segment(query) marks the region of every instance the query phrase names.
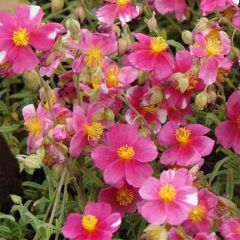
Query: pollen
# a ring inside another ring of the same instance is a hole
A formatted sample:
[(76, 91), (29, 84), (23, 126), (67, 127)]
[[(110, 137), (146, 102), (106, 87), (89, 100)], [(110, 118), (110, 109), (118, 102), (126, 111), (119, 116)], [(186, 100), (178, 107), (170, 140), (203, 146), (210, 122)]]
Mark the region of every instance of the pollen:
[(174, 201), (174, 200), (176, 196), (176, 190), (174, 186), (170, 184), (164, 184), (166, 185), (162, 186), (159, 192), (159, 195), (162, 200), (166, 203), (170, 203), (170, 202)]
[(166, 41), (163, 37), (153, 37), (151, 40), (150, 44), (150, 48), (152, 52), (156, 54), (156, 53), (160, 53), (168, 48), (168, 45)]
[(25, 120), (24, 124), (27, 131), (28, 131), (33, 134), (36, 134), (40, 132), (42, 127), (40, 120), (35, 117)]
[(202, 222), (206, 213), (206, 208), (203, 206), (199, 204), (199, 205), (191, 210), (189, 214), (189, 218), (193, 223), (197, 223)]
[(189, 130), (184, 127), (180, 127), (180, 128), (176, 130), (175, 137), (176, 135), (176, 140), (180, 143), (184, 145), (189, 143), (189, 140), (191, 133)]
[(191, 91), (191, 90), (195, 89), (198, 83), (198, 77), (197, 79), (196, 75), (194, 75), (191, 71), (187, 73), (187, 77), (189, 81), (189, 86), (187, 90), (187, 91)]
[(117, 154), (120, 159), (125, 160), (129, 160), (133, 158), (135, 154), (134, 148), (130, 146), (129, 147), (126, 143), (126, 145), (124, 145), (121, 147), (117, 149)]
[(101, 68), (103, 64), (103, 60), (102, 51), (98, 48), (93, 48), (89, 49), (87, 56), (85, 56), (84, 60), (86, 64), (89, 68), (98, 69), (96, 68)]
[(125, 206), (127, 206), (133, 202), (134, 198), (133, 192), (128, 188), (126, 187), (122, 187), (124, 188), (120, 188), (116, 193), (116, 201), (119, 205), (127, 207)]
[(27, 46), (29, 42), (29, 34), (27, 30), (26, 29), (26, 28), (19, 27), (18, 29), (13, 32), (13, 36), (12, 37), (13, 41), (16, 46)]
[(83, 228), (89, 232), (93, 232), (95, 229), (98, 222), (98, 219), (94, 216), (89, 214), (89, 215), (84, 216), (82, 219), (82, 224)]
[(110, 66), (109, 66), (105, 74), (106, 84), (108, 88), (110, 88), (118, 86), (119, 80), (118, 76), (119, 72), (119, 70), (117, 66), (113, 65), (112, 65)]
[(222, 54), (223, 50), (224, 50), (222, 45), (219, 33), (215, 30), (213, 30), (207, 35), (205, 39), (206, 41), (206, 48), (208, 55), (216, 56), (217, 55)]
[(85, 130), (89, 140), (96, 141), (100, 139), (103, 134), (103, 129), (104, 131), (102, 124), (98, 122), (94, 122), (90, 124), (85, 126)]
[(118, 0), (116, 1), (117, 5), (122, 6), (124, 6), (130, 3), (130, 0)]

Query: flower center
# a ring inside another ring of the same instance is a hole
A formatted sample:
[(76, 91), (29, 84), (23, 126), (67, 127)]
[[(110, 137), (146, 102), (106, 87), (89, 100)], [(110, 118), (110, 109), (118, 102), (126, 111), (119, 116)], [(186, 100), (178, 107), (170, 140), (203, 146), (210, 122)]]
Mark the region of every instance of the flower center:
[(215, 30), (212, 31), (207, 35), (205, 41), (206, 39), (206, 45), (207, 53), (210, 55), (215, 56), (221, 54), (223, 51), (224, 50), (222, 44), (221, 46), (221, 41), (219, 33)]
[(184, 127), (180, 127), (180, 128), (176, 130), (175, 137), (176, 135), (176, 140), (180, 143), (184, 145), (188, 143), (189, 142), (189, 138), (191, 133), (189, 130)]
[(15, 45), (18, 46), (27, 46), (29, 42), (29, 33), (25, 28), (19, 27), (18, 29), (13, 32), (13, 34), (12, 39)]
[(126, 187), (124, 187), (120, 189), (116, 192), (116, 200), (119, 205), (127, 207), (125, 206), (127, 206), (133, 202), (134, 198), (133, 192), (128, 188)]
[(110, 65), (112, 66), (109, 66), (105, 74), (106, 82), (108, 88), (110, 88), (118, 86), (119, 80), (118, 76), (119, 72), (119, 70), (117, 66), (113, 65)]
[(237, 126), (240, 130), (240, 116), (239, 116), (236, 121)]
[(31, 133), (35, 134), (39, 133), (42, 127), (40, 120), (35, 117), (25, 120), (24, 124), (26, 129)]
[(126, 144), (126, 145), (123, 146), (117, 149), (117, 154), (120, 159), (124, 160), (128, 160), (132, 159), (135, 154), (135, 152), (133, 148), (134, 147), (131, 147)]
[(191, 91), (191, 90), (195, 89), (198, 83), (198, 79), (191, 71), (186, 74), (189, 81), (189, 85), (187, 91)]
[(202, 222), (206, 213), (206, 208), (203, 206), (199, 204), (199, 205), (191, 210), (189, 214), (189, 219), (194, 223)]
[(121, 6), (125, 6), (126, 5), (131, 2), (129, 1), (131, 0), (116, 0), (117, 5)]
[(160, 53), (165, 50), (167, 49), (168, 45), (166, 41), (163, 37), (153, 37), (151, 40), (150, 44), (150, 48), (153, 53)]
[(87, 56), (85, 56), (84, 60), (89, 68), (94, 68), (92, 69), (101, 68), (103, 64), (102, 51), (98, 48), (92, 48), (90, 49), (89, 50)]
[(98, 220), (95, 216), (91, 215), (87, 215), (83, 217), (82, 220), (82, 225), (84, 229), (90, 232), (94, 231), (98, 222)]
[(159, 194), (160, 198), (166, 203), (170, 203), (170, 202), (174, 201), (174, 200), (176, 196), (176, 190), (174, 186), (170, 184), (166, 184), (160, 189)]
[(89, 140), (96, 141), (100, 139), (103, 133), (103, 127), (101, 123), (97, 122), (93, 122), (92, 124), (88, 125), (85, 126), (85, 130)]

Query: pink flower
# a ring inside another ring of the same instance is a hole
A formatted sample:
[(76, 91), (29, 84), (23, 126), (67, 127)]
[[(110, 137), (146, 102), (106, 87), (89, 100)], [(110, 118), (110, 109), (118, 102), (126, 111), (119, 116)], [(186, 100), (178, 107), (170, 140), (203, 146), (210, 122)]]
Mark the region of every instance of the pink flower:
[(70, 155), (74, 157), (78, 157), (84, 148), (87, 143), (94, 145), (99, 141), (103, 134), (104, 130), (104, 128), (101, 122), (94, 120), (94, 116), (95, 117), (97, 112), (103, 111), (103, 107), (102, 104), (96, 102), (91, 104), (90, 104), (87, 109), (87, 113), (85, 113), (85, 110), (81, 107), (77, 105), (74, 106), (73, 115), (71, 123), (74, 133), (73, 137), (71, 139), (69, 151)]
[(131, 3), (131, 0), (105, 0), (111, 4), (109, 4), (104, 6), (98, 9), (96, 13), (97, 18), (102, 22), (108, 24), (113, 24), (115, 19), (118, 17), (122, 24), (129, 22), (133, 19), (137, 18), (139, 14), (139, 7), (133, 3)]
[(188, 220), (183, 223), (184, 229), (186, 229), (186, 231), (192, 235), (194, 235), (200, 232), (210, 233), (212, 229), (212, 224), (214, 217), (216, 220), (217, 214), (215, 210), (215, 209), (217, 205), (217, 197), (206, 189), (201, 189), (198, 193), (198, 199), (199, 201), (197, 206), (192, 209), (191, 210), (188, 217)]
[(117, 212), (121, 214), (122, 218), (126, 212), (132, 213), (136, 211), (137, 207), (137, 203), (140, 199), (140, 197), (138, 193), (138, 189), (134, 188), (128, 184), (124, 184), (122, 187), (118, 188), (112, 187), (108, 187), (104, 189), (101, 189), (98, 196), (98, 201), (107, 203), (111, 205), (113, 212)]
[(238, 218), (231, 218), (223, 220), (222, 224), (219, 226), (219, 230), (221, 234), (224, 238), (224, 240), (235, 240), (240, 239), (240, 217), (236, 217)]
[(91, 69), (95, 69), (102, 68), (104, 63), (105, 57), (116, 52), (117, 50), (117, 43), (115, 33), (112, 32), (107, 34), (105, 33), (92, 33), (86, 29), (82, 29), (80, 37), (79, 44), (73, 43), (75, 42), (70, 42), (70, 45), (74, 48), (79, 49), (82, 54), (79, 58), (74, 61), (73, 66), (73, 71), (79, 73), (83, 68), (85, 66)]
[(139, 207), (139, 211), (142, 216), (150, 223), (159, 225), (160, 224), (167, 223), (172, 225), (176, 225), (180, 224), (187, 219), (190, 209), (197, 206), (198, 202), (197, 189), (192, 186), (192, 176), (188, 173), (186, 169), (180, 169), (175, 171), (171, 170), (163, 171), (160, 176), (160, 179), (158, 179), (151, 177), (143, 183), (139, 191), (140, 195), (143, 200)]
[(212, 84), (216, 81), (218, 72), (219, 69), (223, 69), (228, 71), (231, 68), (232, 64), (231, 60), (226, 56), (228, 54), (231, 47), (230, 39), (226, 33), (218, 30), (216, 26), (214, 26), (207, 31), (203, 32), (198, 32), (194, 34), (194, 39), (195, 43), (191, 47), (192, 54), (196, 57), (201, 59), (203, 63), (200, 68), (199, 78), (203, 80), (206, 85)]
[(104, 179), (106, 183), (115, 187), (121, 187), (127, 180), (127, 183), (135, 187), (140, 187), (145, 180), (152, 174), (153, 170), (149, 163), (157, 157), (158, 153), (155, 145), (149, 138), (140, 136), (137, 128), (135, 125), (121, 124), (116, 124), (107, 132), (107, 139), (108, 145), (98, 145), (92, 152), (92, 157), (94, 162), (96, 166), (104, 171)]
[(175, 13), (176, 17), (179, 21), (181, 21), (185, 20), (188, 12), (187, 5), (185, 1), (186, 0), (167, 0), (169, 1), (163, 0), (155, 0), (154, 3), (155, 7), (159, 13), (164, 14), (171, 13)]
[(240, 91), (235, 91), (229, 98), (227, 104), (226, 109), (227, 107), (226, 114), (228, 118), (229, 119), (225, 121), (220, 123), (215, 130), (215, 134), (217, 138), (221, 145), (225, 148), (233, 148), (234, 152), (240, 153)]
[(212, 151), (214, 145), (214, 141), (204, 135), (211, 130), (200, 124), (187, 124), (184, 126), (178, 126), (176, 122), (170, 121), (162, 127), (159, 133), (158, 138), (159, 143), (164, 146), (169, 148), (163, 152), (160, 159), (161, 163), (167, 165), (172, 165), (176, 164), (180, 166), (189, 166), (198, 163), (202, 157), (209, 155)]
[(160, 79), (164, 79), (170, 76), (174, 69), (174, 60), (171, 54), (167, 51), (168, 47), (166, 40), (162, 37), (150, 37), (146, 35), (139, 33), (133, 34), (139, 42), (133, 45), (131, 49), (132, 53), (128, 57), (128, 59), (135, 67), (145, 71), (150, 71), (154, 70)]
[(232, 21), (232, 22), (239, 30), (240, 28), (240, 12), (238, 12), (233, 16)]
[(22, 109), (22, 112), (24, 120), (24, 124), (26, 129), (29, 133), (27, 142), (28, 148), (28, 152), (31, 153), (35, 152), (42, 144), (44, 139), (44, 135), (48, 133), (49, 130), (53, 127), (53, 123), (50, 115), (49, 112), (47, 112), (45, 108), (44, 109), (40, 103), (38, 106), (36, 111), (35, 108), (33, 104), (29, 104)]
[(201, 4), (200, 7), (201, 11), (204, 16), (212, 12), (219, 11), (221, 12), (222, 11), (226, 10), (227, 8), (232, 6), (237, 7), (238, 3), (239, 5), (239, 0), (201, 0)]
[(88, 203), (85, 208), (85, 211), (83, 215), (81, 215), (78, 213), (73, 213), (69, 214), (66, 220), (62, 229), (62, 234), (67, 238), (73, 240), (111, 240), (113, 233), (117, 231), (121, 223), (120, 213), (113, 213), (109, 204), (103, 203)]
[(13, 72), (17, 74), (32, 70), (36, 67), (39, 61), (35, 53), (32, 49), (32, 46), (35, 50), (46, 51), (51, 50), (54, 44), (55, 38), (57, 34), (63, 27), (59, 24), (51, 23), (41, 24), (41, 21), (44, 14), (40, 7), (32, 5), (31, 6), (22, 4), (17, 7), (16, 13), (12, 16), (7, 12), (0, 12), (0, 40), (1, 44), (0, 49), (0, 65), (6, 60), (11, 63)]

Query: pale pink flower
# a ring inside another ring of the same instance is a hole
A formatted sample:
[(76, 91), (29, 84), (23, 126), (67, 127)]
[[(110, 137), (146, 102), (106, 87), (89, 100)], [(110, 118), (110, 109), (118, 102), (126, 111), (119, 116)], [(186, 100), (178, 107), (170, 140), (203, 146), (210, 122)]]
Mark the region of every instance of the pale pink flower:
[(170, 13), (174, 13), (179, 21), (181, 21), (185, 20), (188, 12), (187, 5), (185, 0), (167, 0), (169, 1), (163, 0), (155, 0), (154, 3), (155, 7), (159, 13), (164, 14)]
[(27, 143), (28, 148), (28, 152), (31, 153), (35, 152), (43, 143), (44, 137), (53, 126), (53, 122), (49, 113), (40, 103), (38, 106), (36, 111), (35, 108), (33, 104), (29, 104), (22, 109), (22, 112), (24, 120), (24, 124), (26, 129), (29, 133)]
[(235, 240), (240, 239), (240, 217), (236, 217), (238, 218), (231, 218), (223, 220), (223, 221), (219, 227), (219, 230), (221, 234), (222, 235), (224, 240)]
[(123, 124), (116, 124), (106, 133), (107, 141), (108, 145), (98, 145), (92, 152), (92, 158), (96, 166), (104, 171), (103, 177), (105, 182), (115, 187), (120, 187), (124, 184), (126, 180), (129, 185), (136, 187), (140, 187), (147, 178), (152, 174), (153, 170), (149, 163), (156, 158), (158, 154), (157, 149), (153, 142), (147, 137), (140, 136), (137, 128), (135, 125)]
[(121, 214), (122, 218), (126, 213), (131, 213), (135, 212), (137, 208), (137, 204), (140, 200), (141, 199), (138, 192), (138, 189), (135, 188), (127, 184), (124, 184), (123, 186), (119, 188), (111, 187), (111, 186), (100, 190), (99, 194), (98, 195), (98, 201), (107, 203), (111, 205), (113, 212), (117, 212)]
[(226, 113), (228, 120), (225, 121), (220, 123), (219, 124), (215, 130), (215, 134), (217, 138), (221, 145), (225, 148), (233, 148), (234, 152), (240, 153), (240, 91), (236, 91), (229, 97), (226, 108)]
[(206, 134), (210, 131), (210, 129), (200, 124), (187, 124), (184, 126), (179, 126), (175, 121), (169, 121), (162, 127), (159, 133), (158, 138), (159, 143), (164, 146), (169, 148), (163, 152), (160, 159), (161, 163), (167, 165), (174, 165), (176, 164), (180, 166), (189, 166), (198, 163), (203, 157), (208, 155), (213, 151), (214, 141), (208, 137), (204, 136)]
[(164, 79), (168, 77), (173, 73), (174, 67), (174, 59), (172, 55), (168, 51), (168, 45), (166, 40), (162, 37), (150, 37), (144, 34), (140, 33), (135, 33), (134, 36), (139, 42), (132, 45), (131, 49), (131, 53), (129, 54), (128, 59), (133, 66), (142, 70), (147, 71), (155, 71), (155, 72), (159, 79)]
[(117, 231), (121, 223), (120, 213), (112, 213), (111, 206), (105, 203), (91, 203), (87, 204), (85, 208), (84, 214), (82, 215), (78, 213), (70, 213), (67, 218), (62, 229), (62, 234), (67, 238), (71, 240), (111, 240), (113, 233)]
[(198, 197), (196, 188), (192, 186), (193, 182), (192, 176), (188, 172), (186, 169), (179, 169), (175, 171), (171, 170), (163, 171), (161, 174), (159, 179), (152, 177), (145, 181), (141, 187), (139, 191), (140, 195), (143, 200), (139, 207), (139, 211), (142, 216), (150, 223), (159, 225), (162, 224), (167, 223), (172, 225), (176, 225), (180, 224), (187, 219), (190, 209), (197, 206), (198, 202)]
[(4, 63), (7, 60), (11, 65), (13, 72), (17, 74), (32, 70), (36, 67), (39, 61), (36, 54), (32, 49), (32, 47), (36, 50), (44, 51), (48, 51), (52, 49), (54, 44), (57, 33), (64, 28), (59, 24), (51, 23), (41, 24), (41, 21), (44, 14), (39, 6), (21, 4), (17, 8), (16, 12), (12, 15), (4, 11), (0, 13), (0, 40), (1, 44), (0, 49), (0, 64)]
[(110, 3), (98, 9), (96, 13), (96, 17), (102, 22), (108, 24), (113, 24), (116, 18), (120, 18), (119, 19), (122, 24), (129, 22), (133, 19), (137, 18), (139, 14), (139, 7), (135, 4), (130, 1), (132, 0), (105, 0), (105, 1)]

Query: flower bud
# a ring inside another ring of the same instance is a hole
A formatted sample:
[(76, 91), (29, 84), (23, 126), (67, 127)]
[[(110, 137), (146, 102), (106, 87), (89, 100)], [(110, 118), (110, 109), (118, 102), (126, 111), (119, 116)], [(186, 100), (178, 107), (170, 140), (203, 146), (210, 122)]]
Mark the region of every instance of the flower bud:
[(199, 19), (194, 29), (194, 30), (199, 31), (203, 31), (207, 29), (209, 25), (209, 20), (205, 17), (203, 17)]
[(182, 39), (184, 43), (189, 45), (193, 43), (193, 37), (191, 32), (187, 30), (184, 30), (182, 33)]
[(146, 233), (146, 240), (167, 240), (167, 237), (168, 233), (165, 227), (151, 224), (143, 231)]
[(84, 8), (81, 6), (79, 7), (75, 10), (75, 16), (79, 19), (82, 24), (84, 20), (85, 20), (86, 16), (86, 14)]
[(70, 19), (67, 19), (66, 23), (66, 27), (70, 32), (73, 36), (76, 35), (78, 35), (80, 31), (80, 24), (78, 20), (77, 22), (77, 20), (73, 18), (68, 18)]
[(239, 49), (233, 46), (230, 50), (229, 55), (231, 60), (233, 61), (237, 61), (238, 60), (240, 55), (240, 51), (238, 50)]
[(64, 125), (57, 125), (52, 131), (52, 136), (53, 138), (56, 142), (63, 141), (66, 139), (67, 135), (66, 129)]
[(146, 23), (150, 31), (151, 32), (155, 31), (157, 27), (157, 21), (155, 17), (155, 12), (153, 12), (153, 14), (151, 18), (149, 19), (145, 19), (145, 23)]
[(18, 204), (18, 205), (22, 203), (22, 199), (21, 196), (15, 195), (11, 194), (13, 195), (10, 195), (10, 197), (12, 201), (14, 204)]
[(196, 96), (195, 100), (195, 104), (197, 108), (201, 110), (207, 105), (208, 101), (208, 94), (204, 91), (200, 93)]
[(64, 5), (64, 0), (52, 0), (51, 3), (51, 8), (52, 12), (58, 11), (63, 9)]
[(173, 74), (173, 75), (171, 79), (178, 84), (177, 85), (177, 86), (181, 92), (182, 93), (186, 91), (188, 89), (189, 85), (189, 80), (187, 76), (185, 74), (181, 73), (177, 73)]
[(114, 112), (111, 110), (113, 109), (107, 108), (104, 110), (105, 118), (106, 120), (112, 122), (114, 122), (114, 117), (115, 119)]
[(117, 38), (119, 38), (121, 34), (121, 29), (116, 25), (112, 25), (112, 28), (113, 30), (116, 34)]
[(214, 89), (210, 89), (209, 91), (208, 89), (208, 103), (215, 104), (215, 103), (217, 99), (217, 95)]
[(28, 89), (33, 92), (37, 91), (39, 89), (41, 81), (39, 74), (34, 70), (26, 72), (23, 75), (25, 85), (27, 88)]

